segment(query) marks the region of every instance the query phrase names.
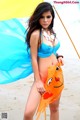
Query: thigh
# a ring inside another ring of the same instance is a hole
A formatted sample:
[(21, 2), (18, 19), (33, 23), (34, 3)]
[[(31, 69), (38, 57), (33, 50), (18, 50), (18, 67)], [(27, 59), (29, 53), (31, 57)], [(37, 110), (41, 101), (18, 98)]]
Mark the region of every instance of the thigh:
[(34, 111), (35, 112), (38, 105), (40, 101), (41, 96), (39, 92), (37, 90), (35, 82), (34, 82), (31, 88), (31, 90), (29, 94), (29, 95), (26, 106), (25, 111), (26, 112), (30, 112), (28, 113), (32, 112), (34, 115)]

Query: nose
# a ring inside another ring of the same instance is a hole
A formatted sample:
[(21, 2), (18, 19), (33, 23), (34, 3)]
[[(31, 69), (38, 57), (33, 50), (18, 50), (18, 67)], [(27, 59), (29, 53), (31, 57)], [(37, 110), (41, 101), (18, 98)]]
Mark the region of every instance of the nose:
[(47, 20), (46, 16), (44, 19), (45, 23)]

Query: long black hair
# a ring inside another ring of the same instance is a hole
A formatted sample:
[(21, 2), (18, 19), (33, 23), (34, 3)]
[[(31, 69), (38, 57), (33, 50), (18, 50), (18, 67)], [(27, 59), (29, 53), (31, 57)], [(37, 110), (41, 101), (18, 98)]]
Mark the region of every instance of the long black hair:
[(31, 33), (35, 30), (39, 29), (41, 31), (42, 26), (39, 24), (39, 20), (44, 12), (50, 11), (52, 16), (52, 21), (49, 27), (50, 30), (52, 30), (54, 23), (54, 18), (55, 16), (54, 11), (51, 4), (47, 2), (43, 2), (39, 4), (36, 8), (29, 20), (28, 26), (28, 30), (27, 28), (28, 32), (26, 36), (26, 41), (29, 47), (30, 47), (30, 39)]

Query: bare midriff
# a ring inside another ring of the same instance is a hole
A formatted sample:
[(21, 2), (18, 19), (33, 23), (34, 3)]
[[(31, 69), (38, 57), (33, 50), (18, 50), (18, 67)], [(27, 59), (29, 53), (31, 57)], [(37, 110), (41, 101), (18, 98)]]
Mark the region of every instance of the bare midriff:
[(38, 58), (39, 70), (40, 76), (42, 81), (45, 82), (46, 78), (47, 80), (48, 71), (48, 67), (53, 65), (57, 64), (57, 60), (55, 55), (53, 53), (52, 55), (46, 58)]

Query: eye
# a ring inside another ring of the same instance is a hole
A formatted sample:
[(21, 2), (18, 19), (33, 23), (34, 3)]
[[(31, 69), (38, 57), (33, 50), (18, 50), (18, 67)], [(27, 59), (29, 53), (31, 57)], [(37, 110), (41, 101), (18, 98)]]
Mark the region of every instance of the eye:
[(47, 15), (47, 18), (51, 18), (50, 14), (48, 17)]
[(49, 16), (42, 16), (39, 18), (43, 18), (41, 19), (46, 18), (48, 19), (51, 18), (51, 15), (47, 15)]
[(48, 81), (48, 85), (52, 82), (52, 78), (51, 77)]

